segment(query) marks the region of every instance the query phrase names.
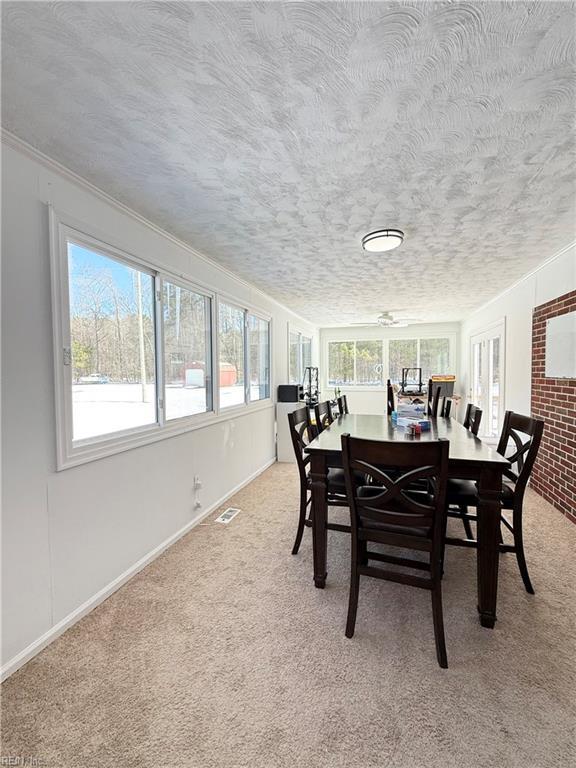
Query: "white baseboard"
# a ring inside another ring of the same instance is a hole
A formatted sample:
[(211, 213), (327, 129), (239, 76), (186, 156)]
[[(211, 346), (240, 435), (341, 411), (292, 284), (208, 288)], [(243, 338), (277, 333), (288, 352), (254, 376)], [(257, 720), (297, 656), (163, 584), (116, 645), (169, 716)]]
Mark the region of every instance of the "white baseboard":
[(174, 543), (188, 532), (235, 494), (277, 461), (275, 457), (267, 462), (259, 469), (224, 495), (208, 508), (204, 510), (196, 517), (144, 556), (119, 576), (90, 598), (7, 662), (0, 670), (0, 681), (5, 680), (87, 614), (105, 600)]

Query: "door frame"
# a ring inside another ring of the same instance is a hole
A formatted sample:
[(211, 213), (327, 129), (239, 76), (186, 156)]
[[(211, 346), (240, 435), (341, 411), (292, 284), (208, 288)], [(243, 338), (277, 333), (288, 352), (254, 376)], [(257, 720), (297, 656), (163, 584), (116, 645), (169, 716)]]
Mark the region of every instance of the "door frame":
[[(469, 355), (469, 402), (473, 402), (474, 361), (473, 346), (478, 343), (482, 343), (482, 371), (488, 373), (488, 341), (497, 336), (501, 339), (499, 352), (500, 360), (500, 380), (499, 403), (498, 426), (497, 435), (484, 435), (484, 439), (490, 442), (497, 442), (500, 431), (502, 427), (505, 411), (506, 373), (506, 316), (470, 334), (468, 351)], [(488, 387), (484, 387), (483, 403), (473, 403), (482, 408), (484, 414), (483, 425), (487, 426), (489, 415)], [(480, 433), (482, 437), (483, 431), (481, 426)]]

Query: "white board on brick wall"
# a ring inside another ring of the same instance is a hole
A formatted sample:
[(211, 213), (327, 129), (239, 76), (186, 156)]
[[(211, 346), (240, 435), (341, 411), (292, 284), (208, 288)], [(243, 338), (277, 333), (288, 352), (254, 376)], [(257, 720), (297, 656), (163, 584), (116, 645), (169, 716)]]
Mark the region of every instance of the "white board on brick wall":
[(546, 378), (576, 378), (576, 312), (569, 312), (550, 319), (546, 322), (546, 343), (545, 374)]

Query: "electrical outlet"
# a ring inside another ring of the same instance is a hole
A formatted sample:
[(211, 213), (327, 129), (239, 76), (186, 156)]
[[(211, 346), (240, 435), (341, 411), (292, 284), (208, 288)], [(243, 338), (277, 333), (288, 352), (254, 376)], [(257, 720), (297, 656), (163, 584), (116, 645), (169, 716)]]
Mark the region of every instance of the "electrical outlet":
[(194, 505), (194, 509), (197, 510), (197, 509), (201, 508), (202, 505), (200, 501), (196, 501)]

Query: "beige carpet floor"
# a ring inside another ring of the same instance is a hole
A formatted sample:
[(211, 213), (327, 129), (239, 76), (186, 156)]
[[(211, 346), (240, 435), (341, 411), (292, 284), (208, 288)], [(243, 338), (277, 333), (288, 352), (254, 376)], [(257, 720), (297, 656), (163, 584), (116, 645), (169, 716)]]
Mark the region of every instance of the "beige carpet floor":
[(357, 631), (352, 641), (343, 636), (347, 603), (349, 540), (345, 534), (330, 534), (328, 585), (322, 592), (312, 585), (311, 531), (307, 530), (299, 556), (290, 555), (296, 520), (297, 486), (295, 467), (276, 464), (231, 500), (242, 512), (228, 527), (213, 523), (213, 517), (195, 529), (7, 681), (2, 688), (3, 755), (31, 756), (45, 765), (69, 768), (293, 768), (370, 768), (561, 768), (575, 765), (576, 686), (575, 561), (576, 527), (534, 493), (529, 493), (526, 507), (527, 557), (537, 595), (525, 593), (512, 554), (501, 557), (498, 621), (493, 631), (480, 628), (476, 610), (475, 557), (473, 551), (451, 548), (447, 556), (444, 597), (449, 669), (441, 670), (436, 663), (428, 592), (366, 578), (361, 587)]

